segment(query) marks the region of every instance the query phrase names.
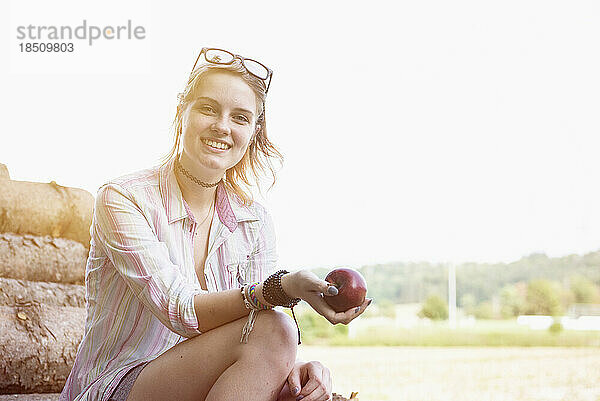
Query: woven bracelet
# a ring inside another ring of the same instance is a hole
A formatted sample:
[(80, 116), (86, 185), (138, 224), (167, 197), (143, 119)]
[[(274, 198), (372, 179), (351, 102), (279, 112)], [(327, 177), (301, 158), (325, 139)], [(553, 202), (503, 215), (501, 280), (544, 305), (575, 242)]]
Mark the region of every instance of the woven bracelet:
[(242, 330), (242, 336), (240, 340), (241, 343), (247, 343), (250, 332), (252, 331), (259, 311), (273, 308), (259, 302), (255, 294), (255, 288), (258, 283), (253, 283), (244, 285), (240, 290), (242, 298), (246, 308), (250, 310), (248, 320), (244, 326)]
[(255, 289), (259, 282), (256, 282), (248, 286), (246, 286), (246, 293), (247, 297), (256, 309), (266, 310), (268, 309), (272, 309), (272, 307), (261, 303), (257, 298)]
[(258, 299), (255, 294), (255, 288), (258, 283), (254, 283), (252, 284), (247, 284), (240, 288), (241, 292), (242, 298), (247, 309), (254, 310), (263, 310), (272, 309), (272, 307), (262, 304)]

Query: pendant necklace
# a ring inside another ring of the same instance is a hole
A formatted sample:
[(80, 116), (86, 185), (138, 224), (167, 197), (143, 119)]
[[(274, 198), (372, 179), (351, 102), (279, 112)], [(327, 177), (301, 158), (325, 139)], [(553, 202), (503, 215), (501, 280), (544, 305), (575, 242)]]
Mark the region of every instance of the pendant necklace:
[[(203, 224), (205, 222), (209, 215), (211, 215), (211, 214), (213, 210), (214, 202), (213, 202), (210, 207), (208, 212), (204, 219), (199, 223), (197, 223), (197, 226), (199, 226)], [(196, 230), (195, 235), (198, 235), (198, 233)]]

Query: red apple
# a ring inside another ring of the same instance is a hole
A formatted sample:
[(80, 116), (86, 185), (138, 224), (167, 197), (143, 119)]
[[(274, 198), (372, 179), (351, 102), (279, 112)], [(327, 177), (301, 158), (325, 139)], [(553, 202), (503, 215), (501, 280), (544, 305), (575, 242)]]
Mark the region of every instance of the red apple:
[(361, 273), (353, 269), (347, 268), (340, 268), (330, 271), (324, 280), (334, 285), (338, 290), (338, 294), (334, 296), (324, 296), (325, 301), (337, 312), (343, 312), (363, 304), (367, 291), (367, 285), (365, 280)]

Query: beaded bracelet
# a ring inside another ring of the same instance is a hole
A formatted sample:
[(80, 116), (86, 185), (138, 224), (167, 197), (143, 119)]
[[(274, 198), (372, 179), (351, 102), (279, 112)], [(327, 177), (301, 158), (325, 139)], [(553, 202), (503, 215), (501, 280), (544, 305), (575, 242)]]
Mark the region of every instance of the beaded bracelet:
[(279, 270), (268, 277), (264, 282), (262, 292), (266, 301), (273, 305), (288, 307), (292, 307), (302, 300), (299, 298), (291, 298), (285, 293), (281, 285), (281, 277), (290, 272), (286, 270)]
[(264, 299), (272, 305), (288, 307), (291, 308), (292, 315), (296, 324), (298, 331), (298, 337), (299, 341), (298, 344), (301, 344), (301, 335), (297, 320), (293, 308), (302, 300), (299, 298), (292, 298), (286, 294), (281, 285), (281, 277), (290, 272), (286, 270), (278, 270), (266, 279), (263, 284), (262, 292)]

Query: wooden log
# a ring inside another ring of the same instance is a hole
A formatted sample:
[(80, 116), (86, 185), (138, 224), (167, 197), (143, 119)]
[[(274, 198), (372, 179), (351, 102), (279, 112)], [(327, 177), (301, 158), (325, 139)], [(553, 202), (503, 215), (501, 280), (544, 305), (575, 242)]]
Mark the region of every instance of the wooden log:
[(0, 179), (10, 179), (10, 176), (6, 165), (0, 163)]
[(45, 393), (61, 391), (72, 367), (78, 346), (83, 336), (86, 316), (85, 303), (85, 288), (79, 285), (37, 282), (0, 278), (0, 360), (0, 393)]
[(35, 236), (27, 234), (23, 235), (8, 233), (0, 233), (0, 277), (20, 279), (35, 281), (42, 281), (62, 283), (83, 284), (85, 280), (85, 268), (88, 254), (88, 250), (79, 242), (62, 238), (54, 238), (50, 236)]
[(0, 278), (0, 306), (11, 306), (24, 305), (36, 303), (51, 306), (65, 306), (85, 308), (85, 287), (81, 285), (40, 282), (35, 282), (23, 280), (6, 278)]
[(83, 337), (86, 315), (85, 308), (65, 306), (51, 306), (35, 303), (23, 303), (13, 306), (0, 306), (0, 360), (0, 393), (8, 394), (15, 393), (50, 393), (62, 391), (75, 359), (77, 348)]
[(77, 241), (89, 249), (90, 239), (90, 228), (94, 203), (94, 197), (88, 192), (82, 189), (64, 187), (53, 181), (49, 183), (42, 183), (8, 180), (0, 180), (0, 232), (10, 232), (18, 234), (29, 234), (41, 236), (48, 235), (56, 238), (60, 237)]
[(60, 393), (49, 393), (47, 394), (14, 394), (0, 395), (0, 401), (58, 401), (59, 399)]

